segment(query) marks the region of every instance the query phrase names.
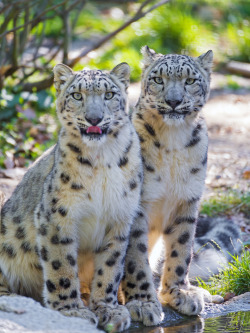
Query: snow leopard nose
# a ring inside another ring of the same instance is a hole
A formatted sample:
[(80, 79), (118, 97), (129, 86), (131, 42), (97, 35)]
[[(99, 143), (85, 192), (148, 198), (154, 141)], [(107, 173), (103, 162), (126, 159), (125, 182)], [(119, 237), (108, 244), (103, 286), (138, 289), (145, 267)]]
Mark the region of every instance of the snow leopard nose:
[(169, 99), (165, 101), (167, 102), (166, 103), (174, 109), (179, 105), (181, 104), (182, 100), (183, 99)]
[(91, 125), (95, 126), (101, 122), (103, 118), (104, 117), (99, 118), (101, 117), (95, 118), (91, 118), (85, 117), (85, 118)]

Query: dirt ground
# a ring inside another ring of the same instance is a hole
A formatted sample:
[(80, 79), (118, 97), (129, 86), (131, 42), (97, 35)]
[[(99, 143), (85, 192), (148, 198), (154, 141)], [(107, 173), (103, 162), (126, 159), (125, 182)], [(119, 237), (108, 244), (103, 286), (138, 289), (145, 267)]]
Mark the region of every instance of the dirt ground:
[[(215, 72), (212, 76), (211, 91), (210, 98), (204, 109), (204, 114), (208, 125), (209, 141), (208, 166), (206, 182), (206, 187), (204, 195), (205, 198), (212, 196), (217, 189), (237, 188), (244, 191), (250, 191), (250, 79), (235, 76), (231, 76), (230, 80), (236, 83), (237, 89), (232, 89), (228, 88), (228, 77)], [(2, 191), (7, 199), (22, 177), (25, 171), (24, 169), (16, 168), (17, 169), (0, 170), (0, 196)], [(135, 105), (137, 99), (140, 91), (140, 84), (136, 83), (131, 85), (129, 90), (130, 104)], [(236, 216), (235, 219), (240, 223), (248, 224), (249, 221), (242, 222), (242, 216)]]

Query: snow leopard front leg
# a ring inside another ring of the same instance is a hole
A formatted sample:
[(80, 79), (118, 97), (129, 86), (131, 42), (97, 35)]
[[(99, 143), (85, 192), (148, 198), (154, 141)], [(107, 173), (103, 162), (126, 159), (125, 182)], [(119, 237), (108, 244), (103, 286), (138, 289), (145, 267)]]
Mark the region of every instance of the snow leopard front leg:
[(129, 310), (131, 317), (133, 321), (139, 321), (148, 326), (158, 325), (162, 319), (162, 308), (160, 302), (158, 301), (156, 292), (153, 281), (152, 273), (149, 265), (148, 256), (148, 224), (146, 212), (143, 208), (138, 211), (131, 229), (129, 244), (126, 256), (125, 265), (125, 272), (122, 283), (122, 287), (125, 297), (126, 306)]
[(59, 311), (66, 316), (72, 316), (84, 318), (96, 325), (98, 321), (94, 313), (85, 307), (80, 297), (80, 286), (78, 277), (77, 256), (77, 230), (71, 218), (68, 217), (68, 208), (57, 198), (52, 199), (52, 201), (48, 201), (48, 197), (45, 193), (43, 202), (37, 208), (35, 214), (35, 220), (37, 231), (38, 251), (40, 258), (43, 271), (44, 285), (43, 295), (44, 299), (44, 303), (46, 307)]
[(128, 242), (129, 228), (129, 223), (125, 230), (118, 232), (116, 228), (112, 227), (112, 230), (105, 236), (102, 247), (95, 252), (95, 271), (92, 283), (90, 300), (89, 305), (91, 310), (95, 313), (99, 320), (99, 325), (108, 331), (110, 325), (112, 327), (112, 331), (119, 332), (129, 328), (131, 320), (130, 319), (130, 315), (126, 307), (118, 304), (117, 297), (118, 289), (124, 270), (124, 263)]
[(162, 304), (167, 303), (181, 313), (188, 315), (195, 315), (200, 313), (204, 307), (204, 302), (211, 302), (220, 303), (223, 299), (219, 296), (213, 296), (204, 289), (196, 287), (190, 285), (188, 277), (188, 272), (190, 263), (192, 256), (192, 251), (198, 212), (198, 198), (197, 200), (193, 198), (180, 204), (176, 215), (168, 224), (165, 228), (164, 232), (165, 256), (165, 260), (161, 282), (159, 297)]

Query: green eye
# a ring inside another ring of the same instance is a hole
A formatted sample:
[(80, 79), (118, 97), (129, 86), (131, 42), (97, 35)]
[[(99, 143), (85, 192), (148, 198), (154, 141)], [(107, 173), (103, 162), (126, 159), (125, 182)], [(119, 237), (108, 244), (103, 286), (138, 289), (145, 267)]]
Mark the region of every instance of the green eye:
[(72, 96), (74, 99), (80, 101), (78, 100), (82, 100), (82, 95), (79, 93), (72, 93)]
[(115, 93), (113, 92), (106, 92), (105, 95), (105, 99), (108, 100), (112, 99)]
[(196, 80), (197, 79), (188, 78), (185, 83), (188, 85), (192, 85)]
[(164, 83), (163, 82), (163, 81), (161, 77), (154, 77), (153, 79), (155, 83), (160, 84)]

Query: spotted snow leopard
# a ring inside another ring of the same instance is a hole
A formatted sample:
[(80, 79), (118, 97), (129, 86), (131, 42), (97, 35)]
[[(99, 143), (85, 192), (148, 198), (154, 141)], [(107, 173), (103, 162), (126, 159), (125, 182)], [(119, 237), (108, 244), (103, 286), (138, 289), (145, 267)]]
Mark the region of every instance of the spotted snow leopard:
[[(140, 203), (140, 196), (143, 174), (139, 140), (134, 128), (126, 112), (127, 104), (127, 90), (130, 72), (129, 67), (125, 62), (114, 68), (110, 73), (97, 70), (85, 70), (74, 72), (62, 63), (54, 67), (55, 86), (57, 91), (57, 114), (62, 126), (57, 144), (42, 155), (28, 170), (10, 198), (4, 205), (1, 211), (0, 240), (0, 295), (7, 295), (13, 293), (29, 296), (42, 302), (45, 306), (58, 311), (65, 315), (85, 318), (104, 328), (111, 324), (117, 332), (128, 328), (135, 313), (140, 313), (140, 318), (135, 318), (147, 325), (159, 324), (161, 317), (161, 306), (157, 298), (150, 274), (147, 281), (141, 274), (140, 281), (141, 295), (147, 291), (147, 296), (130, 305), (131, 299), (126, 298), (127, 306), (118, 304), (117, 297), (118, 287), (123, 275), (124, 262), (130, 234), (135, 235), (139, 226), (133, 224), (135, 216), (141, 216)], [(91, 275), (91, 292), (88, 309), (82, 302), (80, 288), (88, 282)], [(144, 245), (138, 238), (136, 256), (147, 255)], [(146, 258), (141, 269), (149, 268)]]
[[(142, 199), (143, 215), (139, 216), (141, 228), (136, 235), (145, 245), (148, 241), (151, 267), (155, 264), (154, 257), (158, 251), (160, 242), (164, 243), (164, 263), (159, 291), (159, 297), (162, 304), (167, 303), (180, 312), (189, 315), (199, 314), (203, 310), (204, 302), (222, 302), (223, 298), (219, 296), (213, 296), (203, 289), (190, 285), (188, 274), (192, 257), (194, 238), (198, 214), (199, 203), (203, 190), (206, 171), (208, 142), (206, 124), (201, 114), (201, 109), (208, 99), (210, 86), (210, 78), (213, 56), (212, 50), (196, 58), (183, 55), (167, 55), (157, 54), (146, 46), (142, 49), (144, 65), (141, 86), (141, 93), (135, 111), (132, 115), (133, 123), (140, 140), (144, 169), (144, 180), (142, 192)], [(135, 259), (131, 254), (131, 262), (126, 264), (126, 277), (136, 286), (129, 293), (133, 296), (138, 290), (136, 275), (140, 268), (140, 258)], [(147, 218), (149, 225), (149, 233), (147, 241)], [(134, 263), (135, 271), (131, 275), (131, 267)]]

